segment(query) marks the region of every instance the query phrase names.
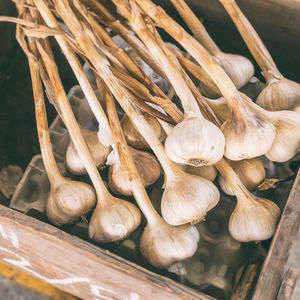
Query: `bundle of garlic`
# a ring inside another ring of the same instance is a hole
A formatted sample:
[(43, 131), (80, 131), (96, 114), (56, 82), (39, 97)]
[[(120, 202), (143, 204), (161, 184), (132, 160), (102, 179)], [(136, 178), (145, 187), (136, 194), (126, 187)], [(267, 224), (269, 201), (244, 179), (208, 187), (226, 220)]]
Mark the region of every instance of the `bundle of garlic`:
[(140, 241), (140, 249), (142, 254), (153, 266), (160, 267), (166, 267), (175, 262), (181, 260), (191, 257), (196, 252), (199, 239), (199, 234), (196, 228), (191, 225), (183, 225), (174, 227), (165, 222), (154, 209), (146, 192), (143, 185), (142, 179), (139, 175), (132, 156), (132, 152), (127, 145), (119, 122), (113, 98), (110, 92), (103, 81), (101, 82), (103, 94), (106, 102), (109, 118), (116, 145), (122, 166), (124, 169), (128, 179), (128, 183), (139, 206), (147, 219), (147, 224), (142, 234)]
[[(57, 225), (72, 223), (85, 214), (98, 202), (89, 222), (89, 236), (99, 243), (116, 242), (128, 237), (140, 224), (141, 216), (139, 209), (132, 203), (113, 196), (103, 182), (98, 170), (105, 166), (108, 154), (110, 163), (108, 178), (109, 189), (114, 193), (129, 196), (133, 195), (147, 220), (140, 242), (141, 252), (151, 264), (157, 267), (165, 267), (174, 262), (190, 257), (195, 253), (199, 239), (199, 233), (192, 224), (202, 220), (209, 211), (218, 204), (220, 194), (213, 182), (219, 170), (219, 183), (224, 192), (237, 197), (237, 205), (230, 218), (229, 229), (232, 236), (242, 242), (257, 241), (269, 238), (274, 233), (280, 212), (278, 207), (272, 201), (254, 196), (248, 191), (255, 190), (265, 177), (265, 171), (257, 156), (264, 155), (275, 161), (286, 161), (295, 155), (300, 147), (299, 114), (289, 111), (267, 111), (236, 90), (249, 80), (254, 71), (251, 63), (245, 58), (221, 52), (183, 0), (171, 0), (196, 37), (209, 51), (184, 30), (159, 7), (148, 0), (113, 0), (122, 19), (95, 0), (34, 0), (21, 18), (35, 19), (36, 23), (28, 21), (18, 26), (19, 39), (28, 56), (30, 65), (36, 106), (37, 124), (43, 159), (51, 185), (51, 191), (47, 205), (47, 214), (50, 221)], [(79, 127), (76, 121), (61, 82), (48, 39), (37, 39), (41, 36), (53, 35), (71, 66), (99, 125), (98, 133)], [(42, 85), (40, 77), (52, 102), (70, 134), (71, 141), (66, 154), (66, 165), (75, 174), (88, 174), (95, 189), (84, 183), (75, 183), (62, 177), (56, 166), (49, 139), (42, 95)], [(148, 76), (138, 63), (137, 55), (152, 69), (171, 85), (181, 102), (184, 114), (172, 101)], [(160, 175), (160, 164), (164, 172), (164, 190), (161, 201), (162, 218), (153, 207), (144, 188), (155, 182)], [(198, 65), (164, 42), (155, 27), (161, 26), (197, 60)], [(96, 76), (98, 89), (107, 107), (103, 110), (77, 56), (86, 60)], [(215, 100), (204, 98), (187, 73), (194, 75), (206, 85), (206, 90), (224, 96)], [(101, 25), (109, 27), (123, 38), (132, 48), (134, 55), (121, 49)], [(119, 123), (113, 96), (126, 114)], [(61, 19), (66, 27), (63, 31), (55, 18)], [(26, 48), (25, 33), (29, 42), (30, 51)], [(134, 148), (153, 151), (154, 155), (140, 150)], [(87, 4), (93, 12), (89, 11), (83, 3)], [(225, 4), (232, 1), (219, 0)], [(166, 133), (167, 137), (162, 145)]]

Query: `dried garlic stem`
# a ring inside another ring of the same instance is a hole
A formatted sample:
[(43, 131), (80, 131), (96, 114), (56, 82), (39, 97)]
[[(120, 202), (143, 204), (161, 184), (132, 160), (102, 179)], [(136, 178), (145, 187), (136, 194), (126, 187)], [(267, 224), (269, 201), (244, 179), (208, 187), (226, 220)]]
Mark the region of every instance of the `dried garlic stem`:
[(233, 0), (218, 0), (224, 7), (234, 22), (243, 38), (252, 54), (256, 60), (260, 67), (266, 79), (276, 77), (274, 78), (280, 79), (282, 76), (278, 70), (269, 52), (266, 48), (262, 41), (255, 30), (251, 24)]
[(142, 253), (148, 260), (151, 264), (157, 267), (165, 267), (174, 262), (182, 260), (191, 256), (195, 253), (199, 239), (199, 234), (194, 226), (186, 225), (175, 227), (169, 225), (160, 217), (153, 207), (151, 202), (146, 192), (141, 179), (136, 168), (129, 149), (127, 145), (121, 128), (113, 98), (105, 83), (100, 83), (106, 104), (112, 131), (116, 142), (116, 146), (122, 166), (127, 173), (128, 178), (131, 183), (134, 196), (138, 204), (146, 218), (148, 223), (145, 228), (140, 241), (140, 248)]
[(129, 30), (122, 24), (120, 20), (118, 20), (101, 4), (95, 0), (82, 0), (90, 7), (100, 16), (100, 20), (104, 25), (113, 29), (113, 31), (120, 35), (129, 45), (135, 49), (143, 60), (159, 75), (163, 78), (165, 78), (164, 72), (161, 68), (152, 58), (150, 54), (144, 44)]
[[(71, 47), (68, 43), (63, 36), (55, 35), (55, 38), (63, 52), (71, 67), (79, 83), (96, 118), (99, 124), (99, 129), (98, 136), (100, 140), (105, 146), (109, 146), (113, 141), (111, 135), (111, 131), (105, 114), (87, 77), (79, 61)], [(34, 2), (46, 24), (51, 28), (61, 31), (57, 22), (51, 11), (48, 7), (45, 0), (34, 0)]]

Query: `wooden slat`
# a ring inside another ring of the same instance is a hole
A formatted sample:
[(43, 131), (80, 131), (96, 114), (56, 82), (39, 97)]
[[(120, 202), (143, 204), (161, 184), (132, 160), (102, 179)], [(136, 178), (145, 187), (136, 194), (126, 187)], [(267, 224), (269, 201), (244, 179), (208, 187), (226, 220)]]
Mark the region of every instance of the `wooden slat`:
[(300, 170), (299, 170), (291, 191), (281, 218), (271, 244), (270, 248), (259, 277), (253, 296), (252, 300), (275, 300), (283, 275), (285, 265), (288, 258), (289, 251), (292, 245), (298, 231), (300, 222)]
[(193, 290), (165, 277), (155, 274), (137, 265), (99, 248), (70, 235), (54, 227), (2, 206), (0, 206), (0, 259), (9, 264), (41, 279), (67, 292), (84, 299), (125, 299), (129, 300), (152, 299), (179, 299), (202, 299), (208, 300), (213, 298)]
[(300, 274), (300, 271), (293, 268), (289, 268), (285, 273), (279, 292), (277, 298), (277, 300), (290, 300), (292, 297), (295, 285)]

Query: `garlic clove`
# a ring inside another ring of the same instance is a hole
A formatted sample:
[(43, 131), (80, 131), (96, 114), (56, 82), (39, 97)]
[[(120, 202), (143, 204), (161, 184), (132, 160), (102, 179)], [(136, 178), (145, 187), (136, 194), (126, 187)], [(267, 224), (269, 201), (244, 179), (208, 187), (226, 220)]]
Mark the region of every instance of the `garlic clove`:
[(270, 111), (287, 110), (293, 110), (300, 113), (300, 84), (282, 77), (281, 79), (277, 80), (275, 79), (270, 81), (260, 94), (257, 99), (256, 103), (260, 106)]
[(204, 178), (186, 173), (179, 169), (171, 178), (166, 177), (165, 188), (161, 202), (161, 209), (162, 215), (166, 222), (175, 226), (190, 223), (194, 224), (200, 221), (206, 214), (209, 210), (216, 206), (219, 200), (220, 196), (218, 189), (212, 182)]
[(143, 256), (154, 266), (160, 268), (167, 267), (173, 263), (191, 257), (197, 250), (200, 237), (198, 230), (193, 226), (189, 225), (185, 225), (174, 227), (163, 222), (158, 226), (153, 226), (147, 225), (144, 230), (140, 240), (140, 250)]
[[(263, 165), (261, 161), (257, 158), (253, 158), (248, 160), (235, 161), (231, 161), (227, 160), (230, 165), (238, 176), (245, 187), (250, 191), (254, 190), (264, 181), (265, 177), (265, 170)], [(223, 176), (219, 175), (218, 181), (221, 188), (226, 194), (234, 196), (235, 194), (230, 185), (226, 181)]]
[(226, 144), (224, 153), (225, 157), (231, 160), (237, 160), (248, 159), (263, 155), (269, 151), (275, 138), (275, 128), (270, 120), (261, 114), (257, 113), (241, 102), (242, 106), (237, 109), (233, 107), (231, 117), (222, 124), (221, 129), (225, 137)]
[(170, 159), (177, 163), (196, 166), (208, 165), (213, 164), (220, 160), (223, 157), (224, 151), (225, 140), (223, 135), (219, 128), (202, 117), (200, 117), (195, 114), (190, 114), (185, 117), (183, 121), (176, 125), (166, 139), (165, 144), (165, 150)]
[[(130, 146), (140, 149), (150, 149), (150, 147), (143, 137), (134, 126), (131, 122), (127, 115), (125, 114), (121, 121), (121, 125), (127, 142)], [(155, 132), (156, 136), (160, 139), (163, 134), (163, 131), (161, 126), (157, 120), (153, 117), (148, 114), (144, 114), (144, 116), (149, 124)]]
[[(137, 150), (133, 148), (129, 148), (136, 167), (138, 172), (145, 187), (146, 187), (152, 184), (159, 178), (160, 174), (160, 166), (158, 162), (155, 157), (151, 154), (144, 151)], [(127, 174), (123, 169), (119, 159), (116, 159), (116, 162), (109, 167), (108, 183), (110, 188), (114, 193), (129, 196), (133, 195), (130, 183), (128, 179)]]
[(76, 181), (67, 180), (63, 180), (63, 182), (57, 186), (52, 186), (50, 192), (47, 202), (46, 207), (46, 213), (48, 218), (50, 222), (58, 226), (75, 223), (80, 217), (86, 214), (95, 206), (96, 202), (96, 197), (94, 189), (89, 185), (85, 183)]
[(133, 204), (127, 201), (120, 199), (114, 197), (109, 194), (109, 200), (103, 201), (104, 203), (99, 202), (91, 218), (89, 225), (89, 237), (97, 242), (102, 243), (107, 243), (114, 242), (122, 240), (126, 238), (139, 226), (141, 219), (141, 214), (138, 208)]
[(180, 165), (180, 168), (185, 172), (194, 175), (202, 177), (211, 181), (214, 181), (217, 175), (217, 169), (212, 165), (196, 167), (188, 165)]
[(268, 112), (268, 116), (270, 116), (276, 129), (276, 136), (272, 146), (267, 153), (266, 156), (269, 160), (277, 162), (283, 162), (287, 161), (293, 157), (297, 154), (300, 148), (300, 118), (299, 114), (293, 111), (279, 111), (277, 112)]
[(229, 119), (231, 115), (231, 111), (227, 104), (225, 99), (223, 98), (225, 97), (221, 97), (217, 99), (210, 99), (203, 97), (206, 102), (214, 112), (218, 119), (221, 123), (222, 124), (228, 119)]
[(269, 200), (261, 198), (256, 197), (250, 194), (252, 196), (245, 198), (243, 195), (243, 199), (238, 199), (237, 205), (232, 214), (229, 221), (229, 230), (232, 237), (241, 242), (245, 242), (265, 240), (271, 237), (274, 233), (276, 229), (277, 222), (279, 218), (280, 214), (280, 210), (276, 204)]
[[(108, 155), (111, 151), (112, 147), (106, 147), (100, 143), (96, 131), (91, 131), (81, 127), (81, 131), (86, 142), (90, 152), (97, 167), (100, 168), (104, 165)], [(85, 174), (86, 170), (75, 148), (74, 144), (70, 140), (70, 143), (67, 149), (66, 156), (66, 164), (68, 169), (74, 174), (78, 175)]]
[[(217, 52), (213, 57), (217, 61), (227, 74), (235, 85), (238, 90), (245, 85), (253, 76), (255, 71), (253, 65), (250, 60), (243, 56), (234, 54), (230, 54), (221, 52)], [(204, 94), (212, 98), (216, 98), (218, 95), (209, 87), (202, 84), (201, 88)]]

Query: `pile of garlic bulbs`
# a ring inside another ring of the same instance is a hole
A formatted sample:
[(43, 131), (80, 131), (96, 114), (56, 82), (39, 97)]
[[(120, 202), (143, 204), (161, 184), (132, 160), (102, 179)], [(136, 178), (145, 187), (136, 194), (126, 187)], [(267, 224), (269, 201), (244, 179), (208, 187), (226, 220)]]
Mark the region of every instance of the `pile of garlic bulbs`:
[[(199, 234), (194, 224), (205, 220), (205, 215), (218, 204), (221, 191), (236, 198), (237, 203), (229, 222), (229, 230), (232, 237), (242, 242), (267, 240), (274, 234), (280, 214), (278, 206), (270, 200), (261, 198), (252, 194), (265, 180), (265, 169), (259, 158), (264, 155), (271, 161), (285, 162), (294, 157), (300, 149), (299, 84), (286, 79), (278, 71), (271, 57), (251, 25), (232, 0), (220, 0), (233, 19), (266, 78), (267, 86), (258, 97), (257, 104), (239, 90), (254, 76), (254, 68), (250, 60), (242, 56), (222, 52), (207, 33), (204, 27), (183, 0), (171, 1), (195, 36), (190, 35), (161, 8), (149, 0), (110, 0), (115, 6), (114, 12), (95, 0), (29, 0), (18, 5), (17, 38), (28, 58), (31, 72), (41, 152), (51, 186), (46, 212), (49, 219), (54, 225), (72, 224), (92, 210), (89, 222), (89, 237), (100, 243), (110, 243), (125, 239), (140, 225), (142, 213), (148, 221), (140, 240), (140, 252), (155, 267), (166, 267), (175, 262), (191, 257), (197, 250)], [(91, 131), (78, 125), (60, 79), (48, 36), (54, 37), (76, 76), (98, 126), (98, 131)], [(68, 180), (60, 175), (52, 152), (44, 104), (43, 88), (68, 130), (71, 140), (66, 153), (66, 167), (75, 175), (87, 174), (93, 186)], [(155, 211), (145, 189), (155, 183), (161, 175), (164, 181), (160, 215)], [(157, 30), (158, 25), (174, 38), (184, 51), (165, 42)], [(83, 58), (90, 66), (88, 78), (78, 57)], [(99, 171), (107, 170), (108, 184), (103, 181)], [(122, 120), (117, 113), (116, 103), (121, 107)], [(95, 94), (95, 83), (101, 99)], [(107, 29), (118, 37), (112, 38)]]

